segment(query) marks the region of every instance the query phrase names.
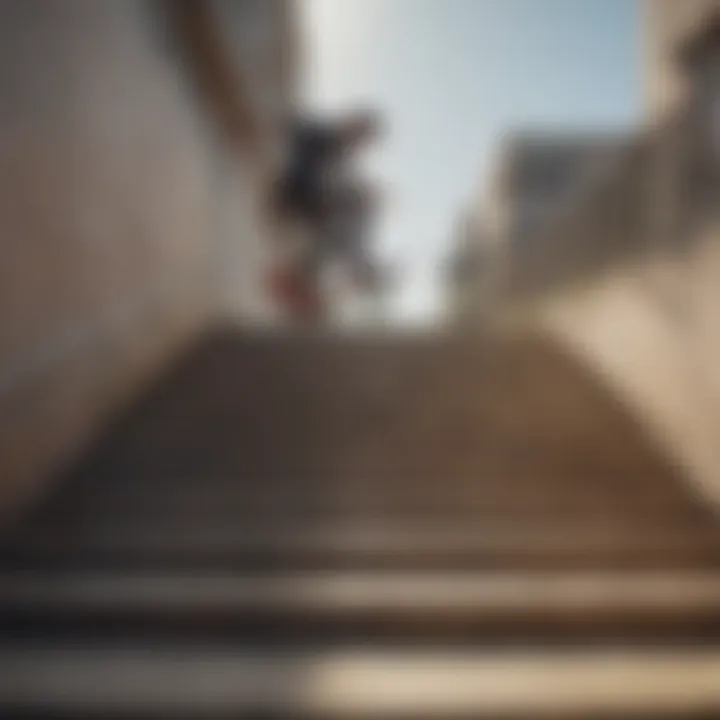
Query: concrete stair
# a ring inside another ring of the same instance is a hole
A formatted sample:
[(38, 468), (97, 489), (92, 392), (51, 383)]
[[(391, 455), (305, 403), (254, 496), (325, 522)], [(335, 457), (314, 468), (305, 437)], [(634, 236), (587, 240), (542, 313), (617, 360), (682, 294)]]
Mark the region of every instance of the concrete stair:
[(10, 717), (226, 718), (242, 717), (717, 717), (720, 713), (720, 523), (596, 378), (536, 337), (489, 341), (415, 335), (355, 338), (248, 336), (229, 329), (212, 335), (170, 373), (166, 382), (115, 427), (103, 442), (44, 499), (6, 530), (0, 544), (0, 715)]

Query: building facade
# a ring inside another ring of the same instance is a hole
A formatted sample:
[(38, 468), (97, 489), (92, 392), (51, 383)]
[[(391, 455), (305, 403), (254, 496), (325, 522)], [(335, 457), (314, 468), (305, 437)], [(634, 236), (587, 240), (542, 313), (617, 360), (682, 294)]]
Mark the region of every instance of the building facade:
[[(481, 303), (486, 295), (471, 286), (487, 283), (489, 273), (497, 271), (502, 264), (543, 245), (542, 233), (552, 233), (554, 215), (579, 205), (574, 198), (590, 185), (594, 174), (601, 174), (603, 166), (615, 162), (613, 158), (634, 142), (628, 137), (588, 133), (579, 135), (557, 133), (552, 135), (530, 131), (509, 138), (502, 148), (481, 199), (476, 202), (475, 214), (482, 220), (475, 225), (483, 230), (475, 234), (474, 242), (501, 260), (493, 264), (485, 260), (481, 274), (464, 273), (462, 292), (453, 287), (448, 301), (453, 315), (455, 297), (463, 297), (463, 309)], [(687, 95), (692, 79), (678, 61), (681, 50), (702, 32), (720, 12), (720, 0), (640, 0), (641, 46), (647, 127), (662, 126)], [(672, 188), (665, 188), (665, 178), (670, 178), (674, 152), (673, 143), (665, 143), (663, 151), (656, 154), (645, 173), (647, 185), (658, 198), (675, 192)], [(638, 139), (648, 135), (642, 126), (636, 134)], [(669, 203), (655, 202), (671, 211)], [(661, 225), (664, 221), (659, 212), (657, 220)]]
[(700, 30), (712, 14), (720, 11), (720, 0), (643, 0), (641, 8), (641, 21), (643, 40), (644, 81), (647, 113), (651, 120), (661, 117), (673, 108), (683, 97), (687, 88), (687, 82), (677, 64), (677, 51), (686, 41)]
[(501, 273), (503, 266), (517, 256), (532, 251), (542, 240), (542, 234), (553, 223), (553, 217), (573, 201), (574, 194), (587, 183), (594, 174), (601, 172), (604, 165), (622, 143), (623, 137), (608, 133), (592, 133), (566, 134), (528, 131), (509, 136), (504, 143), (484, 192), (469, 215), (471, 220), (463, 224), (462, 237), (456, 237), (450, 295), (451, 314), (464, 315), (483, 304), (494, 274)]
[(489, 197), (493, 208), (487, 213), (493, 218), (492, 231), (499, 242), (511, 252), (520, 252), (532, 245), (539, 232), (550, 222), (559, 209), (572, 201), (574, 192), (594, 173), (600, 171), (606, 159), (622, 142), (622, 138), (607, 134), (588, 134), (580, 135), (536, 133), (529, 132), (511, 137), (506, 146), (496, 186), (490, 189)]

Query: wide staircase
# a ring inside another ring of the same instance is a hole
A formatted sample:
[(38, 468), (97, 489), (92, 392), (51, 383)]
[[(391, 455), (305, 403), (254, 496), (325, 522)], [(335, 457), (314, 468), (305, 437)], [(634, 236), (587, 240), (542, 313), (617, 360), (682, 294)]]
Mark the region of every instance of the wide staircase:
[(177, 365), (158, 389), (114, 428), (95, 452), (7, 530), (0, 544), (0, 715), (11, 718), (496, 717), (717, 717), (720, 713), (720, 523), (596, 379), (539, 337), (495, 340), (419, 335), (358, 337), (255, 335), (225, 329), (213, 333)]

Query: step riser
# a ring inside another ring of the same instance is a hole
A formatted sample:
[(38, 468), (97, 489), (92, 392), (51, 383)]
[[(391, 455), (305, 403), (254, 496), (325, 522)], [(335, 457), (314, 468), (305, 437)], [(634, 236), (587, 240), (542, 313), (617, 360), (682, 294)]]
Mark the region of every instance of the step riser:
[(45, 576), (23, 572), (0, 577), (0, 621), (4, 632), (31, 632), (65, 636), (71, 628), (79, 634), (139, 632), (257, 633), (260, 628), (276, 638), (289, 631), (293, 636), (362, 637), (363, 633), (385, 633), (388, 638), (450, 638), (454, 641), (497, 638), (512, 639), (590, 637), (599, 640), (630, 638), (659, 639), (716, 638), (720, 623), (720, 575), (704, 573), (493, 574), (302, 574), (245, 576), (209, 575), (56, 574)]
[[(381, 500), (362, 502), (324, 501), (286, 502), (229, 500), (176, 502), (171, 499), (165, 503), (148, 502), (139, 507), (132, 503), (112, 503), (75, 508), (71, 512), (53, 512), (54, 528), (67, 528), (69, 532), (76, 532), (80, 527), (90, 528), (101, 523), (103, 532), (113, 527), (121, 534), (124, 528), (133, 528), (146, 521), (176, 534), (180, 528), (232, 526), (258, 527), (285, 524), (289, 527), (316, 527), (331, 521), (352, 524), (378, 522), (404, 524), (432, 523), (463, 524), (476, 520), (479, 512), (491, 516), (498, 522), (525, 527), (536, 525), (539, 515), (548, 526), (561, 525), (568, 516), (586, 520), (589, 526), (638, 523), (641, 532), (666, 530), (673, 535), (701, 517), (699, 513), (671, 507), (646, 507), (558, 506), (554, 507), (520, 506), (509, 504), (474, 504), (470, 502), (438, 505), (431, 503), (386, 503)], [(112, 517), (111, 523), (101, 519)]]
[(140, 547), (134, 548), (103, 549), (83, 547), (62, 552), (57, 550), (0, 552), (0, 566), (9, 570), (28, 568), (37, 571), (96, 571), (101, 570), (155, 572), (161, 571), (194, 572), (200, 571), (217, 572), (236, 571), (239, 567), (246, 571), (323, 571), (330, 572), (347, 570), (422, 571), (470, 571), (479, 573), (493, 571), (611, 571), (616, 570), (701, 571), (710, 568), (720, 569), (720, 554), (714, 546), (702, 552), (695, 548), (663, 548), (623, 549), (603, 552), (582, 550), (570, 547), (554, 553), (528, 549), (524, 552), (470, 552), (451, 549), (444, 552), (330, 552), (299, 553), (288, 550), (283, 552), (265, 552), (227, 548), (177, 547)]
[(179, 638), (200, 645), (207, 643), (234, 645), (250, 642), (273, 644), (292, 641), (300, 644), (349, 644), (402, 647), (450, 646), (460, 648), (491, 647), (575, 647), (639, 647), (658, 648), (717, 647), (720, 643), (720, 619), (715, 612), (687, 619), (647, 617), (645, 613), (568, 618), (548, 616), (522, 617), (492, 616), (478, 618), (470, 613), (453, 613), (448, 615), (383, 612), (348, 614), (281, 616), (258, 609), (240, 616), (230, 611), (222, 612), (216, 609), (181, 612), (170, 610), (148, 612), (130, 608), (116, 614), (84, 612), (40, 613), (0, 610), (0, 631), (5, 641), (24, 640), (50, 641), (70, 647), (79, 642), (107, 641), (151, 647), (160, 642), (171, 642)]
[(80, 718), (90, 715), (162, 717), (175, 712), (177, 717), (300, 717), (309, 719), (392, 718), (601, 718), (690, 718), (720, 712), (720, 659), (711, 652), (507, 653), (498, 658), (496, 653), (318, 651), (311, 648), (304, 652), (276, 650), (236, 653), (164, 649), (149, 652), (94, 649), (57, 652), (13, 647), (0, 654), (0, 663), (9, 669), (0, 679), (0, 713), (9, 718), (34, 711), (41, 717), (63, 712)]

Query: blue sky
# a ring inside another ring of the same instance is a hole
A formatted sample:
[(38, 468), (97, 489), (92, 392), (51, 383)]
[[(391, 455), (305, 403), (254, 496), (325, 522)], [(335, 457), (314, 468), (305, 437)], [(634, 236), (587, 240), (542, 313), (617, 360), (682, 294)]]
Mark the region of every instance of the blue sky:
[(388, 135), (370, 160), (371, 171), (388, 190), (388, 201), (378, 231), (378, 243), (383, 252), (402, 267), (404, 284), (395, 302), (396, 317), (406, 320), (426, 319), (438, 307), (438, 287), (433, 273), (446, 251), (459, 213), (481, 190), (503, 133), (517, 127), (627, 127), (638, 121), (641, 109), (639, 22), (637, 0), (305, 0), (306, 98), (318, 110), (334, 112), (358, 106), (377, 106), (388, 118)]

